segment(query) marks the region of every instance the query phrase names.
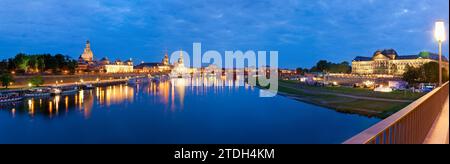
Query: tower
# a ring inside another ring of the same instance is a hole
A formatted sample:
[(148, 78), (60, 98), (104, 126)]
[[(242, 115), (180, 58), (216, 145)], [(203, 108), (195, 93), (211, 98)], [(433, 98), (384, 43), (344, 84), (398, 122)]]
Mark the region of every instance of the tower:
[(165, 55), (162, 62), (163, 65), (169, 65), (169, 58), (167, 52), (166, 50)]
[(183, 52), (181, 48), (180, 50), (180, 56), (178, 62), (179, 65), (184, 65), (183, 60)]

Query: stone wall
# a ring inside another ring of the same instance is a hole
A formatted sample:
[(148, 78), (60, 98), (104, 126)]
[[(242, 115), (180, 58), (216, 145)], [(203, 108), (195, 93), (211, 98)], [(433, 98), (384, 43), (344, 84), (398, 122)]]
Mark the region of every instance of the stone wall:
[[(100, 81), (101, 80), (117, 79), (124, 78), (128, 76), (144, 75), (142, 74), (130, 73), (128, 74), (94, 74), (74, 75), (42, 75), (42, 77), (44, 81), (44, 85), (50, 85), (55, 84), (57, 80), (59, 84), (60, 82), (61, 84), (61, 80), (65, 83), (71, 83), (80, 82), (80, 79), (83, 79), (83, 81), (96, 81), (97, 77)], [(33, 77), (35, 76), (32, 75), (29, 75), (25, 76), (15, 76), (14, 79), (15, 81), (13, 86), (10, 87), (16, 87), (27, 86), (29, 82), (27, 81)]]

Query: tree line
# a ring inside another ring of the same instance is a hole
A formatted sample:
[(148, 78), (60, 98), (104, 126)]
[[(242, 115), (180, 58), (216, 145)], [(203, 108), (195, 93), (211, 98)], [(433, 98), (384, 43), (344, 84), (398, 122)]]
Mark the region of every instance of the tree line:
[(49, 54), (35, 54), (31, 55), (22, 53), (18, 53), (14, 58), (5, 59), (0, 61), (0, 81), (2, 86), (6, 88), (14, 82), (14, 78), (13, 74), (37, 74), (39, 75), (34, 77), (29, 82), (36, 86), (43, 84), (42, 77), (38, 74), (41, 74), (45, 72), (49, 72), (53, 74), (62, 74), (60, 73), (74, 74), (76, 70), (77, 65), (77, 61), (72, 59), (68, 56), (60, 54), (53, 55)]
[(54, 74), (63, 73), (74, 73), (77, 65), (77, 61), (70, 58), (69, 56), (60, 54), (53, 55), (49, 54), (35, 54), (31, 55), (22, 53), (18, 53), (14, 58), (5, 59), (0, 62), (0, 73), (10, 72), (14, 72), (20, 74), (39, 73), (43, 73), (49, 71)]
[[(430, 62), (420, 66), (422, 67), (417, 67), (407, 66), (407, 71), (403, 74), (403, 78), (402, 79), (410, 84), (427, 83), (438, 83), (439, 77), (439, 64), (436, 62)], [(440, 68), (442, 69), (442, 81), (445, 82), (449, 80), (449, 77), (448, 70), (444, 68)]]

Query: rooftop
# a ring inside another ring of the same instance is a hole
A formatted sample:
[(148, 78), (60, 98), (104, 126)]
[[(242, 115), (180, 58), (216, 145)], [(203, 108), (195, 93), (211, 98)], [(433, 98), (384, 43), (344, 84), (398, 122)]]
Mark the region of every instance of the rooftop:
[[(439, 55), (435, 53), (427, 52), (423, 51), (425, 52), (420, 52), (419, 54), (415, 55), (408, 55), (398, 56), (397, 55), (396, 60), (401, 60), (418, 59), (420, 58), (425, 59), (437, 60), (439, 59)], [(372, 61), (372, 57), (356, 56), (353, 61)], [(398, 54), (394, 51), (396, 50), (387, 49), (389, 50), (382, 50), (384, 51), (379, 50), (374, 53), (377, 54), (378, 52), (383, 54), (384, 56), (390, 53), (393, 54)], [(442, 56), (442, 60), (446, 62), (448, 62), (448, 59), (445, 57), (447, 56)], [(385, 54), (386, 52), (387, 54)]]

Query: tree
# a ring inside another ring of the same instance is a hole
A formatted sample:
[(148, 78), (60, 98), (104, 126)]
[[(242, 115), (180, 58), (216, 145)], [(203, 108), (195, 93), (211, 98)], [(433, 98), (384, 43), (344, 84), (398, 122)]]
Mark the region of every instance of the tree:
[(316, 66), (317, 71), (323, 72), (329, 69), (329, 64), (330, 66), (329, 62), (328, 62), (325, 60), (320, 60), (316, 65)]
[(67, 64), (66, 64), (68, 68), (68, 71), (73, 74), (74, 73), (75, 73), (77, 65), (78, 65), (78, 62), (75, 60), (68, 60)]
[(39, 71), (36, 71), (37, 70), (39, 69), (38, 60), (36, 55), (31, 55), (33, 56), (29, 56), (29, 60), (27, 65), (29, 65), (27, 66), (32, 68), (30, 69), (35, 71), (37, 72)]
[(44, 81), (42, 77), (40, 76), (36, 76), (32, 77), (29, 81), (29, 83), (30, 83), (34, 86), (39, 87), (39, 86), (44, 84)]
[(407, 65), (406, 68), (407, 71), (404, 73), (402, 79), (410, 84), (415, 84), (420, 82), (420, 77), (421, 75), (420, 70), (419, 68), (415, 68), (411, 66)]
[(42, 57), (38, 57), (37, 60), (38, 69), (42, 71), (42, 73), (45, 69), (45, 65), (46, 67), (44, 59)]
[(351, 71), (351, 67), (349, 63), (345, 61), (340, 63), (335, 63), (329, 62), (325, 60), (321, 60), (315, 65), (317, 66), (312, 67), (311, 70), (313, 72), (319, 72), (336, 73), (350, 73)]
[(16, 68), (22, 71), (27, 72), (29, 65), (29, 63), (30, 57), (25, 54), (21, 53), (17, 54), (13, 60), (13, 62), (15, 66), (15, 68)]
[(44, 72), (48, 70), (52, 70), (54, 74), (55, 73), (59, 73), (65, 71), (75, 72), (77, 64), (77, 60), (73, 60), (69, 57), (61, 54), (57, 54), (53, 56), (50, 54), (42, 54), (28, 55), (23, 53), (19, 53), (13, 58), (7, 59), (7, 65), (3, 64), (0, 68), (2, 72), (6, 66), (9, 71), (15, 71), (19, 73), (25, 73), (30, 70), (35, 70), (35, 71), (39, 70), (39, 72)]
[(9, 85), (13, 82), (14, 82), (14, 78), (13, 78), (12, 74), (8, 73), (4, 73), (0, 75), (0, 80), (2, 84), (3, 87), (8, 88)]
[(8, 61), (4, 60), (0, 61), (0, 73), (10, 72), (8, 71), (9, 69), (8, 70), (9, 65)]
[(303, 75), (309, 71), (309, 70), (305, 68), (305, 69), (300, 67), (298, 68), (296, 68), (296, 74), (301, 75)]
[[(439, 78), (439, 74), (438, 70), (440, 65), (436, 62), (430, 62), (425, 64), (418, 68), (410, 67), (412, 66), (407, 66), (407, 70), (403, 75), (403, 80), (404, 80), (411, 84), (422, 83), (438, 83)], [(443, 82), (447, 82), (449, 78), (448, 74), (448, 70), (444, 68), (442, 68), (442, 78)]]

